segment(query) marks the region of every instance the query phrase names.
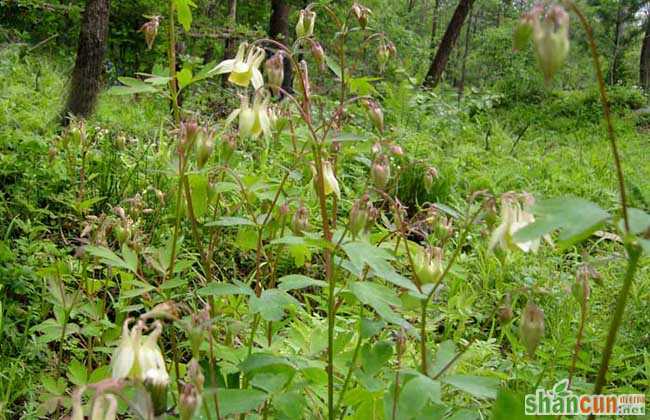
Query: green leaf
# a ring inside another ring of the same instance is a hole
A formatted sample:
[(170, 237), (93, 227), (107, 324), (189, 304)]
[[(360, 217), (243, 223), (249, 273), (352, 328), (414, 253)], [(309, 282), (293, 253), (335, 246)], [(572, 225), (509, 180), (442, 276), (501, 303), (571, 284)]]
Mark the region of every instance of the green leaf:
[(192, 72), (190, 68), (184, 67), (183, 69), (176, 74), (176, 78), (177, 78), (180, 89), (182, 89), (187, 86), (193, 81), (193, 77)]
[(575, 197), (562, 197), (540, 201), (533, 206), (533, 211), (536, 217), (536, 221), (515, 233), (514, 240), (523, 242), (536, 239), (557, 229), (561, 230), (558, 239), (561, 250), (585, 239), (598, 229), (610, 215), (595, 204), (586, 200)]
[(138, 269), (138, 258), (136, 252), (131, 249), (125, 242), (122, 246), (122, 254), (124, 261), (128, 266), (129, 270), (136, 273)]
[[(219, 388), (216, 392), (219, 401), (220, 415), (224, 418), (231, 415), (249, 412), (257, 409), (263, 404), (267, 397), (267, 393), (253, 389), (239, 389)], [(214, 405), (212, 402), (213, 398), (205, 398), (211, 408), (211, 411), (214, 412)], [(205, 394), (214, 394), (215, 390), (208, 390)]]
[(222, 227), (239, 226), (243, 225), (248, 226), (255, 226), (255, 223), (249, 219), (241, 217), (231, 217), (225, 216), (221, 217), (215, 221), (211, 222), (205, 224), (205, 226), (218, 226)]
[(286, 291), (305, 288), (310, 287), (320, 287), (324, 288), (327, 287), (327, 282), (320, 280), (316, 280), (304, 275), (296, 274), (282, 276), (279, 280), (280, 283), (278, 287), (281, 290)]
[(282, 369), (289, 369), (294, 372), (295, 368), (286, 358), (273, 355), (274, 354), (259, 352), (261, 353), (254, 353), (247, 357), (245, 361), (240, 364), (240, 368), (242, 372), (248, 375), (256, 371), (274, 369), (272, 368), (282, 367)]
[(495, 378), (467, 375), (452, 375), (442, 378), (443, 383), (451, 385), (478, 398), (487, 398), (491, 399), (496, 398), (498, 386), (499, 386), (499, 380)]
[(192, 15), (190, 7), (196, 7), (195, 3), (190, 0), (174, 0), (175, 5), (177, 10), (178, 20), (181, 24), (186, 32), (190, 30), (191, 25), (192, 21)]
[(127, 77), (119, 77), (118, 80), (125, 85), (123, 86), (116, 86), (109, 89), (108, 94), (111, 95), (128, 95), (142, 93), (155, 93), (159, 91), (156, 88), (149, 84), (141, 80), (135, 78)]
[(253, 291), (248, 287), (242, 284), (220, 283), (214, 282), (198, 290), (198, 294), (202, 296), (216, 296), (239, 295), (243, 294), (246, 295), (253, 295)]
[(249, 303), (250, 307), (252, 313), (259, 313), (262, 318), (267, 321), (280, 321), (284, 315), (284, 309), (287, 307), (292, 305), (299, 306), (300, 304), (297, 300), (284, 291), (276, 289), (268, 289), (263, 291), (259, 299), (256, 295), (251, 296)]
[(410, 330), (412, 327), (408, 322), (403, 319), (392, 310), (391, 306), (399, 307), (401, 303), (400, 299), (396, 296), (392, 290), (380, 284), (367, 282), (355, 282), (350, 285), (351, 292), (363, 303), (373, 308), (378, 315), (387, 321)]
[(72, 359), (68, 365), (68, 377), (72, 383), (78, 386), (85, 385), (88, 380), (88, 375), (85, 366), (80, 362), (76, 359)]
[(208, 206), (208, 191), (209, 185), (207, 175), (197, 174), (188, 175), (188, 182), (190, 187), (193, 211), (196, 218), (201, 218), (207, 212)]
[(89, 245), (84, 248), (85, 252), (91, 255), (99, 258), (102, 263), (113, 267), (117, 267), (126, 269), (131, 271), (132, 267), (130, 265), (111, 250), (105, 247), (101, 246), (98, 247), (96, 246)]
[(532, 418), (525, 415), (524, 404), (524, 395), (507, 389), (501, 388), (498, 391), (496, 400), (492, 408), (492, 420), (524, 420)]
[(388, 261), (394, 259), (394, 256), (389, 253), (386, 249), (374, 246), (366, 242), (358, 241), (347, 243), (342, 247), (348, 256), (351, 262), (362, 272), (364, 265), (368, 265), (373, 271), (375, 275), (397, 286), (419, 293), (415, 285), (409, 280), (397, 273), (393, 268)]
[(376, 81), (381, 79), (374, 77), (361, 77), (357, 78), (351, 78), (347, 80), (351, 92), (357, 94), (361, 96), (368, 95), (378, 95), (377, 91), (373, 85), (370, 82)]
[(444, 367), (453, 359), (456, 353), (456, 347), (452, 340), (446, 340), (438, 345), (434, 361), (430, 371), (434, 376), (441, 372)]
[(328, 55), (326, 55), (325, 60), (326, 63), (329, 69), (340, 79), (341, 79), (341, 69), (338, 63), (332, 58)]
[(365, 373), (369, 375), (374, 375), (383, 368), (393, 355), (393, 347), (391, 343), (386, 341), (380, 341), (372, 346), (368, 343), (363, 346), (361, 353), (361, 365)]
[[(644, 211), (636, 208), (628, 208), (628, 217), (630, 226), (630, 230), (632, 234), (638, 235), (644, 233), (650, 229), (650, 214), (645, 213)], [(624, 232), (624, 221), (621, 219), (619, 223), (619, 229)]]
[(419, 415), (428, 402), (441, 403), (441, 387), (440, 382), (434, 380), (424, 375), (420, 374), (407, 382), (399, 393), (397, 411), (399, 418), (408, 419)]

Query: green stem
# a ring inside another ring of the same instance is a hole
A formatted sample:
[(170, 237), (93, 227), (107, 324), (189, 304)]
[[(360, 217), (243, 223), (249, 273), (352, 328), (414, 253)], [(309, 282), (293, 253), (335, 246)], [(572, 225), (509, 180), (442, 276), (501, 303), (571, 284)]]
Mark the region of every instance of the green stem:
[[(594, 394), (600, 395), (605, 383), (610, 360), (618, 331), (620, 328), (629, 294), (638, 262), (642, 252), (640, 246), (636, 243), (629, 243), (625, 246), (628, 253), (628, 263), (623, 285), (618, 297), (613, 318), (611, 322), (596, 381), (594, 390)], [(589, 419), (593, 419), (595, 415), (591, 414)]]
[(421, 367), (422, 374), (429, 376), (428, 375), (427, 349), (426, 342), (426, 330), (427, 308), (428, 300), (421, 300), (421, 309), (420, 332), (420, 339)]
[[(358, 338), (355, 347), (350, 365), (344, 381), (342, 389), (339, 395), (338, 401), (334, 410), (338, 413), (341, 409), (342, 403), (344, 398), (351, 379), (352, 373), (356, 365), (362, 341), (362, 335), (361, 324), (363, 313), (363, 305), (360, 305), (359, 318)], [(342, 420), (345, 414), (345, 411), (341, 411), (340, 418)]]
[(169, 32), (169, 44), (168, 55), (170, 80), (169, 87), (172, 101), (173, 113), (176, 125), (180, 125), (180, 108), (178, 104), (178, 94), (176, 76), (176, 40), (174, 15), (175, 13), (175, 5), (174, 0), (169, 1), (170, 8), (169, 19), (169, 24), (168, 28)]
[(612, 153), (614, 160), (618, 183), (618, 187), (620, 196), (620, 205), (626, 233), (629, 233), (630, 227), (627, 209), (627, 205), (626, 192), (623, 171), (612, 120), (610, 108), (599, 59), (599, 55), (593, 34), (592, 28), (584, 15), (573, 1), (566, 0), (567, 4), (576, 14), (585, 30), (588, 39), (594, 67), (599, 88), (601, 105), (602, 105), (604, 116), (607, 126), (608, 137)]

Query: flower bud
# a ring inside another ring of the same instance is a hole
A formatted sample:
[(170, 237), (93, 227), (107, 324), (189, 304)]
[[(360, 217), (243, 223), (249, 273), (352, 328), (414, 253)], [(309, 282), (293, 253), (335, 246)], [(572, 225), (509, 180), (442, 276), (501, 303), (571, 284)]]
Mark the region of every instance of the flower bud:
[(140, 316), (140, 319), (144, 320), (151, 319), (166, 319), (173, 320), (178, 319), (178, 309), (176, 305), (173, 301), (167, 301), (155, 305), (152, 309), (145, 313)]
[(196, 410), (201, 404), (201, 395), (193, 384), (188, 384), (183, 385), (184, 386), (179, 399), (179, 414), (181, 420), (191, 420), (193, 417)]
[(145, 374), (144, 381), (144, 385), (151, 399), (153, 407), (154, 415), (158, 416), (164, 413), (167, 409), (167, 391), (170, 380), (166, 372), (159, 370), (149, 370), (147, 374)]
[(497, 313), (500, 323), (504, 325), (510, 322), (514, 316), (513, 311), (511, 305), (511, 298), (509, 293), (505, 295), (503, 304), (498, 308)]
[(117, 412), (117, 400), (113, 394), (100, 394), (95, 397), (90, 418), (92, 420), (115, 420)]
[(437, 179), (438, 175), (437, 169), (433, 167), (429, 167), (426, 171), (424, 177), (424, 185), (427, 191), (431, 190), (432, 187), (434, 183), (435, 179)]
[(311, 93), (310, 82), (307, 62), (303, 59), (299, 64), (300, 71), (298, 77), (295, 77), (293, 85), (295, 91), (302, 93), (305, 97), (309, 97)]
[(533, 32), (533, 24), (535, 19), (534, 15), (530, 12), (523, 15), (515, 27), (513, 34), (513, 50), (518, 51), (523, 50), (531, 39)]
[(535, 19), (533, 25), (533, 39), (539, 63), (543, 74), (548, 83), (563, 64), (569, 52), (569, 17), (565, 10), (558, 4), (550, 8), (543, 21), (538, 18)]
[(208, 160), (212, 153), (214, 149), (215, 141), (215, 130), (202, 129), (200, 133), (198, 142), (197, 153), (197, 164), (199, 169), (203, 168), (205, 164)]
[(296, 30), (297, 38), (309, 37), (313, 35), (316, 13), (308, 9), (304, 9), (300, 11), (299, 19), (295, 29)]
[(249, 98), (244, 96), (242, 99), (242, 104), (240, 110), (238, 123), (239, 135), (241, 139), (245, 139), (252, 135), (256, 119), (254, 110), (248, 104)]
[(360, 232), (361, 232), (365, 229), (369, 219), (368, 204), (369, 198), (366, 193), (363, 197), (355, 201), (351, 209), (349, 216), (349, 229), (353, 237), (356, 238)]
[(375, 187), (379, 189), (384, 189), (388, 185), (390, 178), (390, 164), (387, 157), (385, 155), (381, 155), (376, 159), (372, 165), (371, 170), (371, 179)]
[(576, 278), (574, 283), (572, 287), (572, 293), (575, 298), (580, 305), (583, 312), (587, 312), (586, 311), (590, 294), (590, 283), (591, 273), (589, 267), (586, 265), (581, 265), (578, 269), (576, 273)]
[(224, 162), (228, 162), (237, 148), (237, 138), (233, 135), (227, 135), (221, 143), (221, 158)]
[(394, 144), (390, 146), (390, 150), (393, 155), (398, 156), (403, 156), (404, 154), (402, 147)]
[(284, 78), (284, 69), (283, 54), (281, 51), (277, 51), (272, 57), (267, 60), (264, 65), (267, 78), (267, 83), (269, 87), (272, 91), (274, 95), (278, 95), (280, 89), (282, 85)]
[(432, 283), (438, 280), (443, 272), (442, 259), (442, 249), (437, 247), (433, 248), (429, 248), (425, 250), (419, 249), (415, 256), (413, 263), (415, 271), (416, 278), (421, 284)]
[(309, 220), (309, 210), (301, 203), (300, 207), (296, 211), (293, 216), (291, 222), (291, 228), (294, 234), (301, 236), (304, 232), (309, 231), (310, 227)]
[(114, 226), (112, 230), (115, 238), (118, 242), (121, 245), (130, 240), (131, 236), (131, 231), (129, 227), (128, 226), (124, 226), (118, 224), (118, 225)]
[(86, 135), (85, 124), (83, 120), (72, 120), (71, 124), (67, 131), (67, 139), (75, 145), (80, 145), (86, 142)]
[(368, 112), (370, 118), (373, 124), (377, 130), (381, 133), (384, 131), (384, 119), (383, 112), (377, 102), (370, 100), (366, 100), (363, 102)]
[(129, 324), (133, 319), (127, 318), (124, 322), (122, 329), (122, 334), (120, 343), (115, 351), (111, 360), (112, 377), (115, 379), (133, 377), (139, 374), (139, 370), (136, 361), (140, 345), (141, 329), (140, 325), (135, 326), (129, 331)]
[(536, 350), (544, 334), (544, 312), (536, 305), (534, 303), (528, 302), (522, 314), (520, 325), (520, 335), (523, 343), (528, 353), (531, 357), (534, 356)]
[(196, 387), (199, 392), (202, 392), (205, 380), (202, 370), (199, 363), (196, 358), (192, 358), (188, 364), (187, 369), (187, 375), (188, 383), (192, 384)]
[(351, 10), (353, 14), (356, 18), (361, 28), (365, 29), (367, 25), (369, 14), (372, 12), (366, 7), (357, 3), (354, 3)]
[(185, 151), (189, 147), (194, 144), (200, 130), (200, 128), (197, 122), (193, 120), (188, 121), (180, 122), (180, 145), (181, 151)]
[(145, 37), (145, 41), (149, 50), (151, 50), (154, 42), (157, 35), (160, 21), (160, 16), (153, 16), (149, 21), (142, 25), (138, 32), (143, 32)]
[(320, 70), (323, 71), (325, 70), (325, 54), (321, 44), (314, 40), (311, 44), (311, 52), (313, 57), (315, 61), (318, 65)]
[(381, 143), (377, 142), (373, 144), (371, 148), (371, 152), (374, 154), (377, 154), (381, 152), (382, 151), (382, 147)]

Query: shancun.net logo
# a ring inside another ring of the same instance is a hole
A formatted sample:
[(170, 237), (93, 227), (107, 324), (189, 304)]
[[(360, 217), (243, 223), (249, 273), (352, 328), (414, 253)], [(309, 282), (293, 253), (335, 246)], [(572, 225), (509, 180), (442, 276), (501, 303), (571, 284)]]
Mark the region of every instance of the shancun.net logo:
[(551, 391), (539, 388), (534, 394), (526, 394), (525, 399), (525, 415), (580, 415), (639, 416), (645, 415), (645, 394), (640, 394), (578, 395), (569, 390), (569, 380), (565, 379), (556, 383)]

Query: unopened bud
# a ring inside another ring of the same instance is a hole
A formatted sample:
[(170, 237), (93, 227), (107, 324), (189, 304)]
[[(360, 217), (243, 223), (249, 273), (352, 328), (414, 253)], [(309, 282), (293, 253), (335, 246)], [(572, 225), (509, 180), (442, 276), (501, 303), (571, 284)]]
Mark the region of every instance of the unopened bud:
[(154, 42), (157, 35), (160, 21), (160, 16), (153, 16), (149, 21), (142, 25), (139, 32), (143, 32), (145, 37), (145, 41), (149, 50), (152, 48)]
[(366, 7), (357, 3), (354, 3), (351, 10), (354, 15), (359, 23), (360, 27), (364, 30), (367, 26), (368, 18), (371, 11)]
[(300, 11), (299, 19), (295, 29), (298, 38), (309, 37), (313, 35), (316, 13), (308, 9), (304, 9)]
[(278, 95), (280, 89), (282, 85), (284, 78), (284, 72), (283, 53), (280, 51), (278, 51), (270, 58), (265, 62), (265, 70), (267, 78), (267, 83), (269, 87), (272, 91), (274, 95)]
[(185, 384), (181, 393), (179, 400), (179, 414), (181, 420), (191, 420), (193, 417), (196, 410), (201, 404), (201, 395), (193, 384)]
[(131, 239), (131, 231), (129, 227), (124, 226), (120, 225), (117, 225), (113, 227), (113, 233), (116, 240), (117, 240), (119, 244), (122, 244)]
[(433, 185), (435, 180), (437, 179), (438, 175), (437, 169), (433, 167), (429, 167), (426, 171), (424, 177), (424, 185), (427, 191), (430, 191)]
[(141, 315), (140, 318), (144, 320), (151, 319), (161, 319), (174, 320), (178, 319), (178, 309), (176, 305), (173, 301), (166, 301), (155, 306), (149, 311)]
[(292, 231), (297, 235), (301, 235), (310, 229), (309, 218), (309, 211), (302, 203), (292, 217), (291, 226)]
[(305, 97), (309, 97), (311, 93), (310, 82), (307, 62), (303, 59), (299, 64), (300, 71), (298, 77), (294, 77), (294, 89), (298, 92), (302, 93)]
[(583, 312), (586, 311), (590, 294), (590, 285), (591, 271), (587, 265), (580, 265), (576, 273), (576, 278), (574, 283), (572, 287), (572, 293), (580, 305)]
[(388, 158), (384, 155), (380, 155), (375, 161), (372, 165), (371, 170), (371, 178), (374, 185), (376, 187), (379, 189), (384, 189), (388, 185), (390, 178), (391, 171), (390, 170), (390, 164)]
[(159, 416), (166, 412), (167, 408), (167, 390), (169, 383), (169, 376), (163, 371), (154, 369), (150, 369), (145, 375), (144, 381), (144, 385), (150, 396), (153, 407), (154, 415)]
[(536, 305), (534, 303), (528, 302), (522, 314), (520, 325), (520, 333), (522, 341), (528, 353), (531, 357), (534, 356), (535, 352), (543, 337), (545, 328), (544, 323), (544, 312)]
[(390, 146), (390, 150), (393, 155), (398, 156), (403, 156), (404, 154), (402, 147), (394, 144)]
[(325, 53), (321, 45), (321, 44), (314, 40), (311, 44), (311, 52), (313, 57), (315, 61), (318, 65), (320, 70), (323, 71), (325, 70)]
[(187, 369), (187, 375), (188, 383), (192, 384), (196, 387), (199, 392), (202, 392), (204, 386), (205, 378), (200, 365), (196, 358), (192, 358), (188, 364)]
[(369, 198), (366, 193), (363, 197), (355, 201), (350, 211), (349, 218), (349, 229), (353, 237), (356, 238), (360, 232), (361, 232), (365, 229), (369, 219), (368, 204)]
[(186, 147), (193, 145), (195, 141), (200, 130), (200, 128), (197, 122), (193, 120), (181, 122), (180, 127), (180, 146), (183, 151)]
[(211, 155), (214, 149), (215, 141), (215, 130), (203, 129), (200, 133), (198, 142), (197, 151), (197, 164), (200, 169), (204, 167), (205, 163), (207, 162)]
[(374, 154), (377, 154), (381, 152), (382, 151), (382, 147), (381, 143), (377, 142), (373, 144), (371, 148), (371, 152)]
[(506, 324), (510, 322), (514, 316), (513, 311), (511, 305), (511, 299), (510, 294), (506, 294), (503, 304), (498, 308), (497, 313), (499, 320), (502, 325)]
[(381, 133), (384, 131), (384, 119), (383, 112), (377, 102), (371, 100), (367, 100), (363, 102), (368, 112), (370, 118), (373, 124), (377, 130)]
[(102, 394), (95, 397), (93, 405), (90, 419), (95, 420), (95, 419), (102, 420), (115, 420), (117, 413), (117, 400), (113, 394)]

